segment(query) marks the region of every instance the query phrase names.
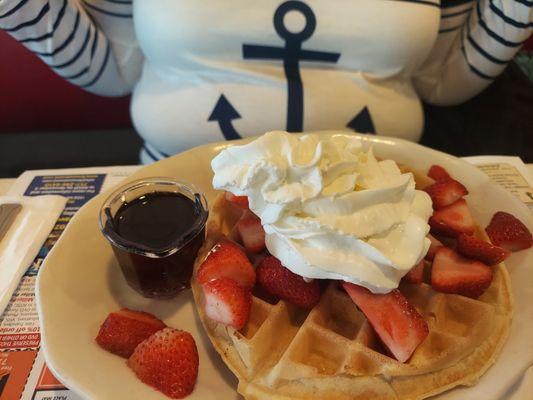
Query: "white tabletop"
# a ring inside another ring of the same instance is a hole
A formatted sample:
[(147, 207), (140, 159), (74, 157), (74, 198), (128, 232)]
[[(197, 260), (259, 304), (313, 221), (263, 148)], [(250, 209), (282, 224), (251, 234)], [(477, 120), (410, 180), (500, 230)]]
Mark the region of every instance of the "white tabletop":
[[(514, 387), (508, 394), (508, 400), (519, 400), (529, 398), (531, 398), (531, 394), (533, 393), (533, 365), (527, 371), (521, 381), (517, 383)], [(6, 194), (11, 186), (13, 185), (16, 179), (14, 178), (0, 179), (0, 195)], [(531, 175), (533, 176), (533, 164), (527, 164), (527, 167)]]
[(2, 195), (6, 193), (9, 189), (12, 184), (13, 184), (15, 180), (14, 178), (11, 178), (7, 179), (0, 179), (0, 195)]

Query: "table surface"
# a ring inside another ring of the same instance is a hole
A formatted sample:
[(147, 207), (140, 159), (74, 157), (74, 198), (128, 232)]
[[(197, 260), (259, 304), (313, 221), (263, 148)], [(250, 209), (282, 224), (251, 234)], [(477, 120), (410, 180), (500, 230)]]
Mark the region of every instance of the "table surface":
[(15, 182), (16, 179), (14, 177), (13, 179), (9, 178), (10, 179), (0, 179), (0, 195), (2, 195), (6, 193), (14, 182)]
[[(529, 398), (531, 397), (531, 393), (533, 393), (533, 365), (526, 372), (522, 380), (518, 383), (513, 392), (509, 394), (509, 400), (517, 400)], [(9, 178), (7, 179), (0, 179), (0, 195), (7, 193), (7, 192), (16, 179), (14, 178)], [(528, 171), (533, 177), (533, 164), (527, 164)]]

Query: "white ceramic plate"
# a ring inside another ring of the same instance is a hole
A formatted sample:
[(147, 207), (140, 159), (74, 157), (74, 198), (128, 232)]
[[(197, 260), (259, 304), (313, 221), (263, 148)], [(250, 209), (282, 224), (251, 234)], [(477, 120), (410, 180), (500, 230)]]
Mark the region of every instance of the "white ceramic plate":
[[(41, 324), (42, 344), (48, 365), (61, 382), (84, 397), (94, 399), (165, 399), (163, 395), (140, 382), (125, 364), (125, 360), (100, 349), (94, 340), (100, 325), (109, 312), (125, 307), (144, 310), (154, 314), (170, 326), (187, 330), (192, 333), (197, 342), (200, 358), (199, 380), (190, 399), (235, 399), (237, 382), (212, 348), (196, 315), (191, 294), (186, 293), (173, 300), (161, 301), (145, 299), (129, 288), (122, 277), (109, 246), (98, 229), (97, 216), (106, 193), (93, 199), (77, 213), (47, 258), (39, 273), (36, 295)], [(474, 388), (456, 389), (440, 397), (448, 399), (471, 398), (500, 399), (533, 361), (533, 347), (530, 343), (533, 317), (533, 250), (515, 253), (508, 261), (514, 293), (515, 314), (510, 337), (498, 361)], [(502, 210), (510, 212), (522, 220), (533, 232), (533, 223), (530, 211), (509, 193), (491, 184), (486, 176), (474, 167), (454, 157), (403, 140), (372, 136), (361, 136), (362, 140), (373, 145), (376, 154), (424, 170), (436, 163), (445, 167), (452, 175), (465, 184), (471, 193), (467, 199), (476, 219), (485, 227), (495, 211)], [(171, 176), (193, 183), (212, 201), (216, 193), (211, 187), (212, 174), (209, 162), (221, 149), (239, 142), (208, 144), (143, 168), (129, 179), (156, 176)]]

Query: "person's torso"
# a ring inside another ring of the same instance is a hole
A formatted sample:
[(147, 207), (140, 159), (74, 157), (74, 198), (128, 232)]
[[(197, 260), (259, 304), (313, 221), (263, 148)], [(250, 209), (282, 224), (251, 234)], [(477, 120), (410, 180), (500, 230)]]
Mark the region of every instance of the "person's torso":
[(149, 144), (163, 152), (172, 153), (200, 144), (229, 138), (261, 134), (268, 130), (285, 129), (291, 131), (333, 129), (352, 129), (364, 132), (418, 139), (422, 129), (422, 113), (420, 103), (411, 83), (411, 77), (430, 51), (437, 35), (440, 13), (437, 0), (420, 1), (382, 0), (317, 0), (295, 1), (265, 0), (256, 5), (244, 0), (225, 1), (161, 0), (156, 1), (138, 0), (134, 2), (135, 27), (140, 46), (147, 59), (142, 77), (135, 90), (132, 105), (132, 114), (136, 128)]

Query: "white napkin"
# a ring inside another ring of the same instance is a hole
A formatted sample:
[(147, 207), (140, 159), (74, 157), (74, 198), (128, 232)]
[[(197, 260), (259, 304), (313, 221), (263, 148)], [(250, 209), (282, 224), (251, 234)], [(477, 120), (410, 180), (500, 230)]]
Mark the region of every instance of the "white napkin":
[(0, 316), (2, 315), (6, 307), (25, 272), (38, 254), (47, 237), (53, 228), (67, 201), (65, 197), (48, 195), (31, 197), (25, 196), (0, 196), (0, 204), (13, 203), (21, 204), (22, 208), (4, 236), (0, 241)]

